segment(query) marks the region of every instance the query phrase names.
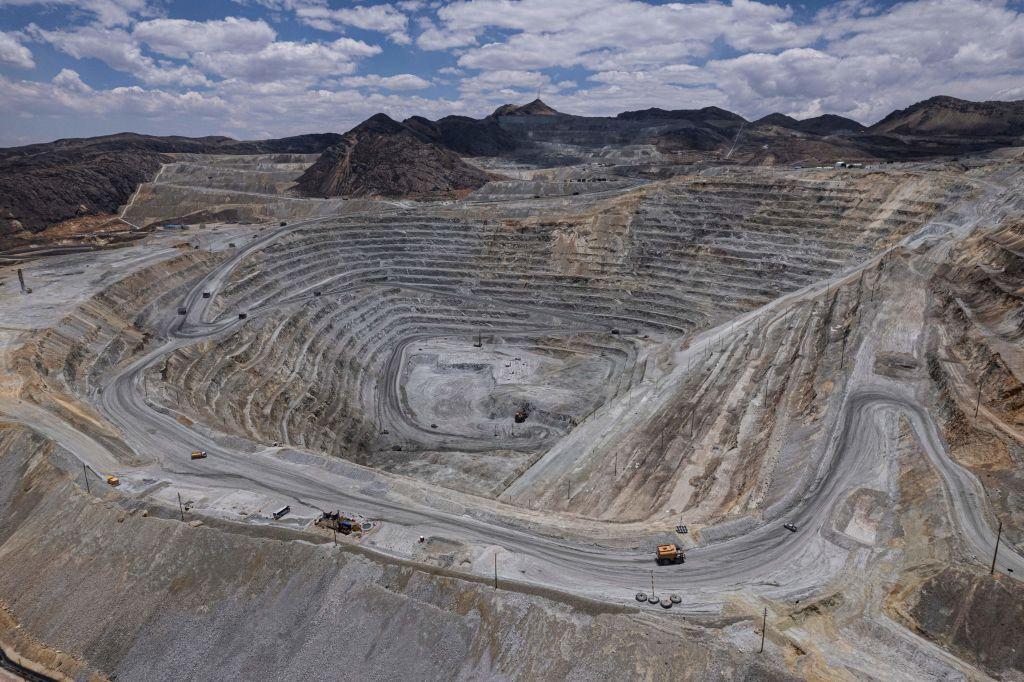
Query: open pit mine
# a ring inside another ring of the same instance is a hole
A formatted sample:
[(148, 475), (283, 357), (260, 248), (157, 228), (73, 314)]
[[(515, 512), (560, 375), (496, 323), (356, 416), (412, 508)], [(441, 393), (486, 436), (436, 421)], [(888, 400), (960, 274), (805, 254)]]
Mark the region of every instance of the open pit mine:
[(628, 112), (615, 118), (573, 117), (538, 102), (503, 107), (484, 119), (374, 117), (347, 133), (254, 142), (122, 135), (0, 151), (0, 678), (101, 680), (740, 679), (1024, 680), (1024, 103), (968, 103), (940, 96), (891, 115), (870, 129), (838, 116), (799, 121), (779, 114), (752, 123), (721, 109)]

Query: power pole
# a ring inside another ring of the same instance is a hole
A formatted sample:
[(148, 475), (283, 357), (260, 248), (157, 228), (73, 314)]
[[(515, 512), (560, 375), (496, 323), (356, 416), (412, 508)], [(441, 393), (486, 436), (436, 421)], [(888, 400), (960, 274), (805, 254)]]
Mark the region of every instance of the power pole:
[(181, 521), (184, 521), (183, 507), (181, 499), (180, 492), (177, 495), (179, 507), (179, 511), (181, 519)]
[(990, 575), (993, 575), (995, 567), (998, 548), (1001, 536), (1001, 530), (1002, 524), (1000, 519), (998, 526), (997, 537), (994, 550), (992, 562), (990, 570)]
[(567, 500), (568, 502), (571, 498), (570, 492), (571, 490), (571, 479), (567, 481)]
[(764, 608), (763, 616), (762, 635), (760, 648), (758, 653), (763, 653), (764, 645), (766, 630), (766, 625), (767, 607)]
[(22, 294), (26, 293), (26, 289), (24, 279), (22, 268), (18, 268), (17, 270), (21, 291)]
[(497, 552), (495, 552), (494, 557), (494, 589), (497, 590), (498, 586), (497, 558)]
[(87, 493), (90, 493), (90, 489), (88, 477), (88, 472), (87, 467), (85, 463), (83, 463), (83, 474), (87, 491)]
[(979, 380), (977, 400), (976, 403), (976, 408), (974, 414), (974, 422), (975, 428), (977, 425), (977, 419), (980, 407), (980, 402), (982, 395), (982, 386)]
[(650, 570), (651, 576), (651, 593), (652, 597), (656, 596), (655, 591), (654, 577), (654, 573), (653, 569)]

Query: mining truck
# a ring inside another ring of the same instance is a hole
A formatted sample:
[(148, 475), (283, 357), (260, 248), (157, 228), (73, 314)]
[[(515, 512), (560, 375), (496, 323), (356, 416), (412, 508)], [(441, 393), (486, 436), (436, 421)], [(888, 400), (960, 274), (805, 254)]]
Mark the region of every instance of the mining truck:
[(685, 562), (685, 552), (674, 544), (657, 545), (656, 560), (659, 565), (677, 564)]

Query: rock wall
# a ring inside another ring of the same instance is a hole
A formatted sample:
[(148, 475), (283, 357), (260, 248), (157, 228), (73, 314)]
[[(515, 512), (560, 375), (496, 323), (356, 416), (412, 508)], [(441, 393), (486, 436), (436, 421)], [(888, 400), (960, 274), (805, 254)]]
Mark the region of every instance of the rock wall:
[(24, 432), (0, 439), (0, 464), (5, 472), (23, 471), (19, 484), (1, 489), (0, 505), (14, 521), (0, 534), (0, 614), (0, 640), (8, 650), (27, 647), (74, 678), (173, 680), (231, 679), (348, 680), (393, 679), (790, 679), (778, 660), (735, 649), (709, 630), (678, 618), (661, 618), (622, 607), (501, 589), (447, 572), (374, 557), (358, 548), (265, 536), (252, 527), (221, 523), (196, 528), (125, 503), (114, 490), (102, 490), (103, 499), (86, 494), (72, 478), (72, 461), (37, 437)]

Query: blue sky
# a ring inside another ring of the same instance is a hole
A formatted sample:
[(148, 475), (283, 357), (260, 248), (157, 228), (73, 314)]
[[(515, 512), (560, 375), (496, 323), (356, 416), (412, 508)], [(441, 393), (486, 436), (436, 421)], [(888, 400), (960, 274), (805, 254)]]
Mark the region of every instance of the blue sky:
[(900, 3), (851, 0), (791, 4), (745, 0), (674, 3), (637, 0), (406, 0), (351, 2), (328, 0), (0, 0), (0, 146), (129, 130), (157, 134), (223, 134), (245, 139), (346, 129), (380, 110), (400, 119), (415, 113), (435, 118), (449, 114), (483, 115), (505, 102), (524, 102), (536, 96), (567, 113), (601, 115), (645, 107), (686, 108), (717, 105), (751, 118), (778, 111), (803, 118), (831, 111), (870, 123), (892, 110), (940, 93), (972, 99), (1024, 99), (1024, 18), (1021, 1), (915, 0)]

